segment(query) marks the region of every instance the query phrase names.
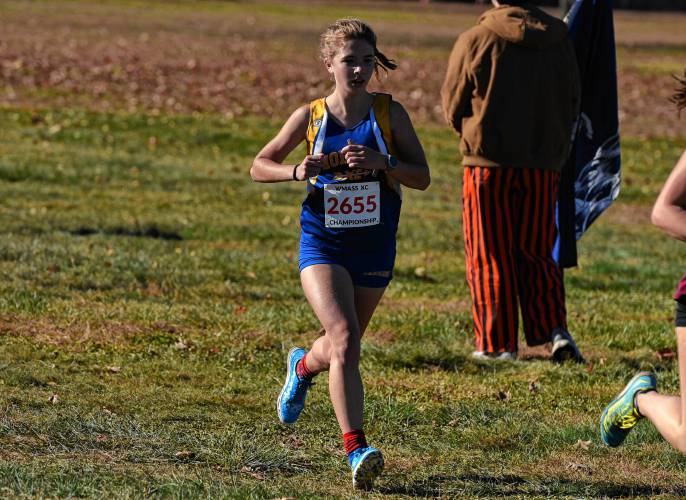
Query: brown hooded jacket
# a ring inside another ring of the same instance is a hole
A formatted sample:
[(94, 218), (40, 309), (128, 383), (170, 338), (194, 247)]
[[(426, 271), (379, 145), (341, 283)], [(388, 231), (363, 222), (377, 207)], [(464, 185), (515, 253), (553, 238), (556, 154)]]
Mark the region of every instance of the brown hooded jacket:
[(579, 110), (580, 86), (576, 57), (564, 22), (529, 4), (518, 6), (503, 5), (485, 12), (480, 19), (478, 25), (461, 34), (454, 45), (444, 83), (441, 91), (443, 107), (447, 121), (461, 136), (460, 146), (464, 165), (538, 168), (560, 171), (569, 153), (573, 123)]

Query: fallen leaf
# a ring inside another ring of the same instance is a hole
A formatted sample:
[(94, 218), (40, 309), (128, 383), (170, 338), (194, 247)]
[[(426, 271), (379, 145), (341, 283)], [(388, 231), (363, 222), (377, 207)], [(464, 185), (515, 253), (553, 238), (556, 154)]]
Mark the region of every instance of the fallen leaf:
[(190, 347), (189, 346), (183, 339), (178, 339), (176, 343), (174, 344), (174, 348), (178, 350), (186, 350)]
[(427, 270), (425, 266), (420, 266), (414, 269), (414, 276), (423, 281), (432, 283), (435, 282), (435, 279), (429, 275)]
[(101, 443), (103, 443), (107, 441), (108, 440), (108, 436), (104, 434), (100, 434), (96, 436), (96, 442)]
[(285, 438), (284, 443), (285, 444), (290, 447), (294, 449), (298, 449), (302, 447), (304, 444), (303, 440), (294, 434), (291, 434)]
[(592, 472), (592, 468), (588, 465), (576, 462), (570, 462), (567, 464), (567, 468), (574, 471), (578, 471), (585, 472), (589, 475), (591, 475), (593, 471)]
[(497, 396), (496, 395), (497, 400), (502, 401), (506, 401), (510, 400), (511, 396), (511, 395), (509, 391), (505, 391), (499, 390)]
[(581, 449), (585, 450), (589, 450), (590, 444), (591, 446), (591, 442), (590, 440), (586, 441), (579, 439), (573, 446), (573, 448)]
[(110, 373), (118, 373), (121, 371), (121, 367), (116, 365), (112, 365), (114, 366), (108, 366), (107, 369)]
[(59, 396), (56, 394), (52, 394), (49, 399), (49, 402), (54, 405), (58, 404), (59, 400)]
[(247, 474), (258, 480), (263, 480), (266, 478), (265, 477), (264, 473), (260, 471), (254, 470), (251, 467), (245, 466), (240, 469), (240, 472)]
[(190, 459), (194, 457), (195, 453), (191, 451), (187, 450), (183, 450), (176, 452), (174, 456), (178, 459), (183, 460)]
[(149, 296), (154, 297), (158, 297), (162, 295), (163, 295), (163, 291), (160, 286), (156, 283), (155, 282), (151, 282), (149, 283), (148, 283), (145, 289), (145, 293)]
[(255, 279), (257, 278), (256, 274), (252, 271), (247, 271), (246, 274), (247, 277), (251, 279)]
[(536, 380), (530, 380), (528, 385), (528, 389), (530, 393), (535, 394), (539, 392), (539, 386)]
[(594, 367), (593, 363), (589, 362), (588, 363), (586, 367), (586, 372), (590, 374), (593, 373)]

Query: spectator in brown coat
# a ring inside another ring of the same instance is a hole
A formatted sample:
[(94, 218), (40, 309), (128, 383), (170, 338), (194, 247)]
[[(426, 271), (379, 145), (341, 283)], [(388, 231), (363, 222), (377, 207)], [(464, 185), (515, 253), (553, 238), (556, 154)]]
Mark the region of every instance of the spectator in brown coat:
[(447, 121), (461, 135), (460, 148), (463, 158), (463, 218), (467, 279), (471, 292), (476, 343), (475, 358), (516, 359), (518, 347), (517, 333), (520, 308), (527, 345), (536, 345), (552, 342), (552, 357), (558, 361), (583, 359), (567, 328), (564, 288), (561, 271), (553, 259), (552, 252), (556, 232), (555, 209), (560, 171), (570, 151), (573, 124), (579, 109), (580, 87), (576, 57), (564, 23), (529, 4), (513, 0), (501, 3), (493, 0), (494, 7), (483, 14), (476, 25), (459, 36), (453, 49), (442, 90), (442, 101)]

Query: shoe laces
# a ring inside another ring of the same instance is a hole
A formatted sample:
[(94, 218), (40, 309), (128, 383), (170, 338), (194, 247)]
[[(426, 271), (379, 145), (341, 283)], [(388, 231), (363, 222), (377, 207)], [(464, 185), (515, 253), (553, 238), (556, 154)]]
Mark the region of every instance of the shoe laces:
[(286, 403), (287, 406), (292, 407), (297, 407), (301, 405), (308, 390), (314, 383), (310, 380), (306, 379), (302, 379), (296, 376), (297, 380), (292, 397)]
[(634, 407), (632, 407), (629, 412), (624, 413), (616, 419), (614, 423), (618, 428), (624, 430), (628, 430), (634, 427), (639, 419), (643, 417), (638, 413)]
[(298, 380), (297, 385), (297, 391), (299, 392), (303, 390), (306, 390), (316, 384), (310, 379), (297, 377), (297, 374), (296, 376)]
[(624, 430), (633, 428), (635, 426), (638, 419), (633, 413), (627, 415), (623, 415), (619, 420), (618, 425), (619, 428)]

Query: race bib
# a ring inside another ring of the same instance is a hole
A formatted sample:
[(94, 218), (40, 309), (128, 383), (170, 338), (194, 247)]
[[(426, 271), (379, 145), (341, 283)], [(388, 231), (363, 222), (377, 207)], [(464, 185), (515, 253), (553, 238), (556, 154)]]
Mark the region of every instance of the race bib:
[(330, 228), (349, 228), (376, 225), (380, 224), (380, 186), (379, 181), (374, 182), (329, 184), (324, 184), (324, 199), (325, 227)]

